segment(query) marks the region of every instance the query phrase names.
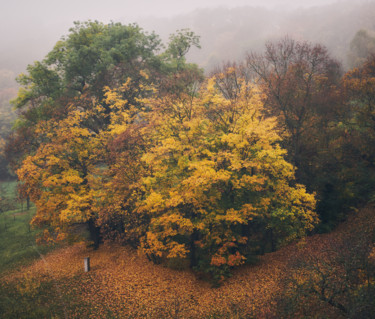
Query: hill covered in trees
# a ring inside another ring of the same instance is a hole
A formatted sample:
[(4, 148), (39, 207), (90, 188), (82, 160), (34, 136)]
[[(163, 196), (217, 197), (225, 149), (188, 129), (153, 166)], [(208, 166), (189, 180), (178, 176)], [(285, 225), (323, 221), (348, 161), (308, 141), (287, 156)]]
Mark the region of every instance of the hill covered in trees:
[[(374, 140), (375, 136), (374, 94), (375, 56), (371, 54), (371, 33), (359, 32), (352, 42), (353, 62), (358, 66), (346, 72), (324, 45), (293, 39), (287, 36), (268, 42), (261, 52), (249, 51), (243, 61), (225, 63), (215, 68), (208, 77), (198, 65), (187, 62), (186, 57), (191, 48), (200, 48), (200, 37), (189, 29), (182, 29), (171, 35), (165, 47), (156, 33), (147, 33), (137, 25), (105, 24), (95, 21), (77, 22), (43, 59), (28, 66), (26, 72), (18, 77), (19, 91), (12, 103), (18, 110), (19, 115), (11, 135), (7, 138), (6, 152), (11, 165), (18, 177), (21, 197), (30, 199), (38, 209), (31, 224), (42, 229), (38, 244), (79, 242), (84, 239), (96, 249), (103, 245), (123, 244), (135, 248), (152, 263), (189, 270), (216, 285), (221, 285), (241, 266), (254, 263), (261, 255), (274, 252), (315, 233), (330, 231), (358, 209), (372, 202), (375, 194)], [(282, 300), (273, 299), (273, 310), (263, 307), (261, 311), (277, 311), (286, 316), (288, 312), (302, 314), (312, 298), (311, 308), (319, 312), (318, 302), (341, 314), (371, 313), (373, 290), (372, 254), (373, 236), (372, 209), (366, 210), (369, 225), (348, 241), (347, 237), (332, 244), (332, 255), (306, 256), (291, 266), (292, 272), (283, 284)], [(341, 262), (339, 256), (351, 244), (347, 251), (354, 253)], [(356, 51), (356, 43), (366, 43), (365, 49)], [(352, 257), (359, 263), (346, 268)], [(339, 274), (345, 274), (345, 280), (340, 282)]]
[[(121, 18), (121, 11), (113, 19), (124, 24), (136, 22), (146, 30), (155, 32), (160, 35), (163, 41), (167, 41), (169, 35), (179, 29), (188, 28), (201, 36), (202, 50), (190, 50), (189, 59), (208, 70), (225, 61), (237, 61), (244, 58), (244, 52), (251, 50), (261, 51), (265, 42), (288, 35), (297, 40), (304, 40), (325, 45), (335, 57), (348, 66), (347, 56), (350, 49), (350, 42), (359, 29), (374, 31), (374, 2), (370, 0), (344, 1), (320, 1), (318, 5), (306, 7), (306, 1), (291, 4), (284, 0), (282, 6), (277, 5), (280, 1), (268, 1), (256, 6), (253, 1), (248, 1), (246, 6), (235, 8), (220, 7), (202, 8), (174, 16), (159, 18), (151, 16), (137, 19)], [(49, 52), (51, 47), (72, 23), (69, 16), (69, 20), (59, 17), (51, 28), (45, 28), (45, 24), (39, 24), (31, 19), (29, 22), (30, 28), (19, 28), (19, 34), (3, 33), (3, 49), (0, 55), (0, 69), (7, 69), (17, 74), (24, 71), (27, 65), (42, 58)], [(21, 41), (17, 41), (22, 35), (26, 37)], [(51, 23), (51, 19), (43, 23)]]
[(163, 39), (167, 39), (169, 32), (188, 26), (197, 34), (201, 36), (202, 50), (192, 50), (188, 56), (190, 60), (210, 71), (224, 61), (240, 61), (244, 59), (246, 51), (253, 51), (262, 52), (265, 41), (274, 41), (287, 35), (297, 40), (321, 44), (327, 47), (332, 55), (342, 62), (346, 70), (353, 66), (349, 57), (351, 41), (359, 30), (375, 31), (374, 21), (375, 3), (371, 1), (341, 1), (333, 3), (325, 3), (318, 6), (306, 8), (297, 6), (291, 7), (286, 6), (282, 7), (246, 6), (231, 9), (225, 8), (216, 8), (198, 9), (192, 12), (173, 17), (160, 19), (150, 17), (139, 22), (147, 30), (155, 30)]
[(320, 227), (329, 227), (342, 219), (346, 209), (371, 199), (373, 195), (372, 134), (372, 58), (362, 68), (352, 70), (344, 76), (339, 64), (324, 47), (286, 38), (267, 44), (263, 54), (251, 53), (243, 64), (226, 64), (207, 79), (196, 65), (187, 63), (185, 57), (191, 47), (199, 47), (199, 37), (185, 29), (171, 35), (167, 49), (159, 54), (161, 42), (155, 34), (144, 33), (137, 25), (103, 24), (96, 22), (77, 23), (68, 36), (59, 41), (45, 59), (28, 66), (28, 73), (18, 77), (22, 86), (14, 103), (22, 112), (14, 132), (8, 141), (8, 154), (22, 184), (21, 191), (35, 203), (38, 212), (32, 223), (45, 228), (44, 240), (63, 240), (76, 233), (75, 225), (86, 223), (95, 246), (105, 238), (117, 239), (137, 246), (155, 262), (187, 260), (194, 269), (207, 272), (219, 281), (225, 278), (233, 267), (242, 264), (256, 255), (271, 251), (313, 230), (320, 220)]

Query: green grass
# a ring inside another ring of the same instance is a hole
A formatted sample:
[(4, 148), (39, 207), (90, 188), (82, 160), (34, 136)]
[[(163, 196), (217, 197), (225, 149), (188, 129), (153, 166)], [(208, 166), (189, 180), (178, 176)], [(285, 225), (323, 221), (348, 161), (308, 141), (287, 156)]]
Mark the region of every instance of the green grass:
[[(38, 251), (35, 245), (35, 238), (39, 230), (33, 230), (29, 225), (30, 220), (36, 212), (35, 207), (31, 207), (29, 211), (26, 210), (26, 203), (22, 204), (16, 200), (16, 188), (17, 182), (12, 181), (10, 182), (0, 182), (0, 195), (8, 201), (10, 201), (13, 209), (1, 212), (0, 209), (0, 274), (8, 270), (12, 270), (18, 267), (29, 263), (33, 260), (40, 257), (39, 252), (45, 253), (49, 249), (46, 247), (38, 247)], [(2, 207), (10, 207), (8, 205)]]

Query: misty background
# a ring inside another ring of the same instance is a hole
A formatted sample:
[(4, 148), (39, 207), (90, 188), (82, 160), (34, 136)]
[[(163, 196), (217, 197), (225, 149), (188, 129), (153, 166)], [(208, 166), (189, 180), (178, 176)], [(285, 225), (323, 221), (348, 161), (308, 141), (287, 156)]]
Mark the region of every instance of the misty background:
[[(125, 25), (135, 23), (148, 32), (156, 31), (166, 45), (170, 34), (180, 29), (189, 28), (200, 36), (201, 49), (192, 48), (187, 56), (188, 61), (196, 63), (208, 73), (225, 62), (241, 61), (249, 51), (263, 51), (265, 42), (279, 39), (288, 36), (296, 40), (304, 40), (325, 45), (332, 56), (340, 61), (346, 70), (352, 67), (351, 54), (351, 43), (359, 30), (365, 30), (356, 41), (356, 47), (366, 54), (371, 50), (375, 53), (375, 0), (230, 0), (193, 0), (187, 1), (165, 0), (108, 0), (104, 1), (92, 0), (17, 0), (9, 1), (2, 0), (0, 15), (0, 170), (6, 171), (7, 162), (4, 157), (4, 148), (6, 137), (10, 132), (17, 115), (9, 101), (16, 97), (18, 89), (15, 79), (18, 74), (25, 72), (27, 65), (43, 59), (61, 37), (68, 34), (75, 21), (97, 20), (104, 23), (119, 22)], [(354, 57), (361, 55), (355, 52)]]
[(146, 31), (155, 31), (166, 42), (170, 34), (181, 28), (189, 28), (201, 36), (202, 50), (195, 49), (189, 54), (190, 61), (196, 63), (208, 70), (224, 60), (237, 60), (242, 58), (247, 50), (262, 50), (265, 41), (279, 38), (287, 35), (298, 40), (306, 40), (320, 43), (328, 47), (331, 53), (345, 64), (350, 42), (358, 29), (375, 30), (375, 1), (363, 0), (350, 1), (324, 0), (230, 0), (197, 0), (183, 1), (161, 0), (156, 1), (150, 0), (131, 1), (127, 0), (109, 0), (105, 1), (91, 0), (67, 0), (63, 1), (45, 0), (13, 0), (3, 4), (0, 14), (0, 37), (1, 41), (0, 58), (0, 69), (8, 70), (15, 74), (23, 72), (27, 65), (43, 58), (60, 38), (68, 33), (74, 21), (96, 20), (106, 23), (112, 21), (127, 24), (136, 22)]

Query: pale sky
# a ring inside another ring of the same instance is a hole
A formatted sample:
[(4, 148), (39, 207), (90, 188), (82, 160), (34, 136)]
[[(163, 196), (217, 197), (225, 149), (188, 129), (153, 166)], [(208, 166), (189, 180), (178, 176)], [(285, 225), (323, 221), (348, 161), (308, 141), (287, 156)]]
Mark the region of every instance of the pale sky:
[(182, 0), (99, 0), (10, 0), (11, 1), (1, 0), (2, 4), (0, 13), (1, 23), (12, 21), (20, 23), (28, 21), (33, 21), (34, 23), (70, 21), (77, 20), (97, 19), (104, 20), (118, 19), (123, 17), (134, 19), (150, 15), (155, 16), (168, 16), (180, 13), (185, 13), (198, 8), (224, 6), (231, 7), (243, 6), (247, 5), (254, 6), (282, 7), (286, 6), (297, 7), (302, 7), (326, 4), (339, 1), (340, 0)]
[(116, 21), (120, 21), (124, 23), (136, 22), (139, 18), (143, 18), (148, 16), (165, 17), (182, 13), (187, 13), (197, 8), (214, 7), (223, 6), (228, 7), (249, 6), (288, 7), (302, 7), (328, 4), (340, 0), (0, 0), (2, 4), (0, 8), (0, 36), (1, 40), (9, 38), (13, 35), (22, 37), (22, 34), (29, 34), (36, 30), (40, 30), (44, 28), (46, 32), (50, 33), (55, 30), (60, 34), (61, 32), (65, 33), (68, 28), (72, 26), (72, 21), (98, 20), (103, 22)]
[(224, 6), (229, 7), (246, 6), (261, 6), (276, 7), (284, 9), (288, 7), (307, 7), (317, 5), (322, 5), (340, 1), (341, 0), (182, 0), (73, 0), (0, 0), (1, 4), (0, 11), (0, 68), (13, 64), (28, 52), (31, 60), (27, 63), (32, 63), (34, 59), (41, 59), (49, 51), (62, 35), (68, 34), (69, 28), (73, 26), (73, 21), (98, 20), (105, 23), (112, 21), (125, 24), (136, 22), (149, 16), (160, 17), (166, 17), (183, 13), (187, 13), (195, 9), (200, 8)]

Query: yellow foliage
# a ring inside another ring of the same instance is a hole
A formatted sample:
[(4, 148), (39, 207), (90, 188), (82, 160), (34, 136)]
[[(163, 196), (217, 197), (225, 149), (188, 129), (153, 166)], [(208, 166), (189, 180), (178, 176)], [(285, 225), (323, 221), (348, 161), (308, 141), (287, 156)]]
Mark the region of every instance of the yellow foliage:
[[(154, 94), (155, 89), (145, 84), (134, 86), (131, 78), (116, 89), (105, 88), (105, 109), (93, 100), (91, 108), (77, 108), (72, 105), (65, 120), (40, 122), (38, 129), (45, 140), (34, 154), (26, 158), (17, 174), (26, 187), (28, 194), (37, 207), (37, 214), (32, 223), (41, 225), (47, 224), (55, 228), (55, 237), (64, 238), (64, 233), (71, 224), (93, 221), (111, 232), (112, 223), (124, 230), (124, 237), (140, 243), (141, 250), (149, 256), (164, 259), (193, 258), (199, 255), (201, 269), (213, 273), (218, 277), (228, 274), (229, 269), (245, 262), (248, 250), (254, 250), (252, 237), (265, 238), (271, 229), (277, 245), (301, 237), (317, 223), (314, 194), (308, 194), (302, 185), (293, 186), (295, 168), (284, 159), (286, 152), (278, 144), (281, 139), (274, 118), (264, 116), (261, 95), (256, 87), (242, 79), (238, 79), (238, 89), (234, 98), (228, 98), (219, 90), (215, 77), (208, 80), (195, 95)], [(90, 130), (88, 123), (99, 120), (107, 124), (95, 131)], [(128, 96), (137, 97), (137, 108), (129, 102)], [(147, 80), (147, 73), (141, 72), (141, 77)]]
[[(191, 253), (187, 245), (193, 232), (200, 232), (199, 246), (210, 259), (207, 265), (218, 267), (241, 265), (245, 260), (240, 251), (248, 242), (247, 236), (241, 236), (232, 227), (239, 225), (250, 225), (255, 219), (265, 225), (265, 229), (257, 229), (258, 233), (272, 228), (280, 244), (304, 235), (305, 231), (312, 229), (317, 222), (317, 218), (314, 212), (315, 202), (314, 195), (308, 194), (302, 186), (292, 187), (291, 182), (294, 178), (294, 167), (284, 159), (285, 151), (277, 144), (281, 139), (276, 128), (276, 118), (265, 118), (262, 114), (262, 105), (259, 91), (253, 86), (242, 81), (240, 90), (236, 100), (227, 99), (217, 90), (215, 78), (211, 78), (194, 99), (187, 106), (184, 100), (174, 101), (168, 98), (149, 98), (145, 103), (152, 111), (144, 114), (153, 129), (148, 137), (155, 142), (143, 155), (142, 160), (151, 172), (152, 176), (146, 175), (141, 181), (146, 194), (137, 204), (138, 210), (152, 216), (149, 231), (142, 241), (142, 248), (144, 252), (160, 257), (175, 258), (177, 253), (168, 254), (168, 249), (182, 249), (181, 257)], [(233, 244), (234, 253), (229, 252), (229, 243)], [(184, 225), (181, 221), (190, 221), (190, 225)], [(190, 115), (186, 117), (186, 110), (189, 106)]]

